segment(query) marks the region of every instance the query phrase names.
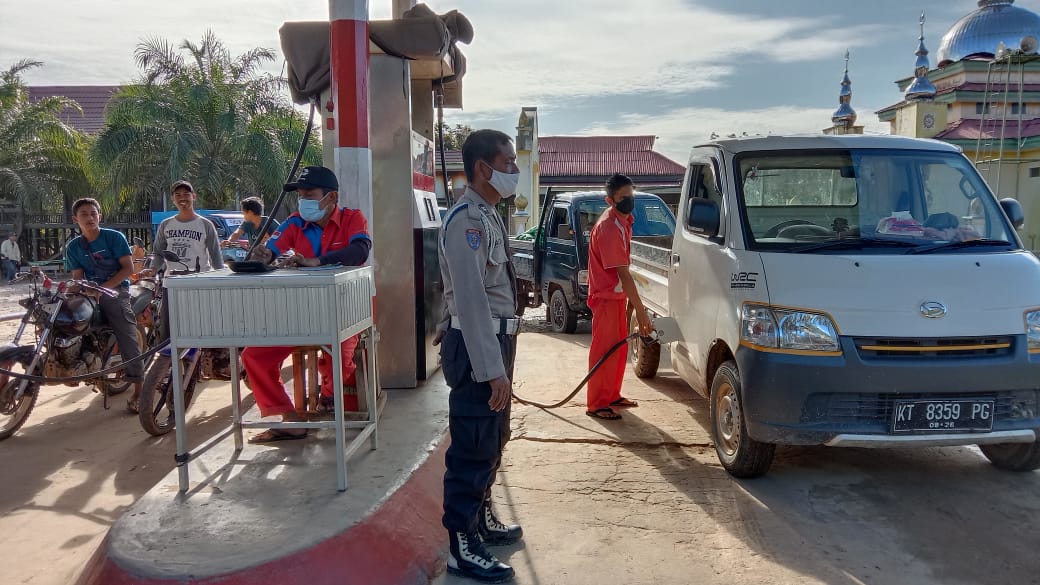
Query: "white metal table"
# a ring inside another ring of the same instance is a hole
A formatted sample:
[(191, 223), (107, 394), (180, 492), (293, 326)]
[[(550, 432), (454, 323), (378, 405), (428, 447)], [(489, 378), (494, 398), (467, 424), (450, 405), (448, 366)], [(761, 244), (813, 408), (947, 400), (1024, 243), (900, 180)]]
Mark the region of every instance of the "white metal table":
[[(334, 428), (336, 437), (338, 490), (346, 490), (346, 460), (368, 439), (373, 450), (377, 448), (377, 412), (378, 366), (376, 362), (376, 334), (372, 306), (374, 273), (372, 267), (322, 268), (312, 270), (283, 269), (261, 274), (238, 274), (224, 270), (168, 278), (165, 282), (170, 318), (170, 351), (175, 357), (185, 348), (230, 348), (231, 355), (232, 399), (233, 426), (193, 452), (188, 451), (183, 388), (179, 359), (173, 359), (171, 372), (176, 426), (176, 459), (181, 493), (189, 489), (188, 463), (230, 435), (234, 436), (236, 452), (243, 448), (242, 428)], [(360, 409), (368, 413), (365, 421), (345, 421), (342, 391), (334, 391), (335, 416), (331, 421), (242, 423), (238, 348), (254, 346), (322, 346), (332, 356), (333, 388), (342, 389), (342, 359), (340, 343), (359, 333), (365, 358), (359, 372), (358, 396)], [(347, 444), (346, 428), (362, 430)]]

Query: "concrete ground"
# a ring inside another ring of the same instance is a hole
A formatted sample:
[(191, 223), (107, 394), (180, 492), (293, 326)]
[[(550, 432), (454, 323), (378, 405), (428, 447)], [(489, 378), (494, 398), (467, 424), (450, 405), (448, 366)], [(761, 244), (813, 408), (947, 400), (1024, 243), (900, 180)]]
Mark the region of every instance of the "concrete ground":
[[(174, 433), (155, 439), (141, 429), (137, 417), (125, 413), (125, 396), (113, 397), (110, 411), (101, 407), (102, 397), (88, 388), (45, 387), (25, 427), (0, 445), (0, 557), (18, 562), (0, 563), (0, 583), (66, 584), (75, 581), (107, 533), (106, 554), (90, 562), (91, 583), (107, 583), (124, 578), (123, 569), (142, 579), (180, 579), (190, 575), (230, 574), (326, 543), (383, 504), (441, 442), (447, 426), (447, 387), (436, 379), (420, 389), (387, 391), (388, 405), (381, 418), (380, 450), (371, 452), (365, 444), (348, 464), (348, 492), (336, 492), (333, 432), (325, 429), (309, 439), (263, 446), (248, 445), (236, 456), (229, 438), (191, 464), (192, 491), (185, 497), (177, 497), (177, 477), (173, 471)], [(227, 427), (230, 420), (230, 383), (205, 381), (189, 412), (189, 440), (196, 447)], [(434, 502), (406, 516), (399, 524), (405, 532), (420, 515), (434, 518), (418, 526), (436, 526), (439, 515), (439, 472), (420, 485), (429, 486), (403, 506)], [(427, 560), (394, 568), (407, 574), (438, 565), (437, 537), (412, 542), (416, 556)], [(0, 314), (9, 313), (22, 290), (0, 289)], [(12, 339), (15, 323), (0, 323), (0, 340)], [(247, 420), (258, 419), (250, 397), (246, 399)], [(408, 550), (388, 542), (383, 548), (367, 546), (374, 555), (384, 549)], [(375, 574), (395, 584), (393, 569)], [(379, 562), (361, 563), (362, 568), (380, 570)], [(256, 582), (248, 574), (242, 582)], [(260, 430), (246, 430), (247, 437)]]
[[(734, 481), (719, 467), (707, 431), (706, 404), (668, 370), (648, 383), (630, 376), (624, 391), (642, 404), (616, 423), (586, 418), (581, 395), (566, 407), (549, 412), (514, 404), (514, 434), (495, 495), (500, 515), (524, 524), (525, 541), (496, 551), (518, 570), (517, 582), (526, 585), (744, 583), (783, 584), (1040, 584), (1040, 533), (1033, 526), (1040, 513), (1040, 474), (1010, 474), (993, 469), (974, 448), (887, 451), (783, 448), (769, 476), (751, 481)], [(21, 434), (0, 443), (0, 572), (0, 582), (57, 585), (71, 582), (110, 526), (135, 501), (172, 469), (172, 436), (151, 439), (117, 404), (105, 412), (100, 397), (87, 389), (45, 388), (39, 404)], [(518, 394), (537, 399), (561, 398), (582, 376), (587, 363), (588, 327), (584, 323), (578, 335), (525, 334), (521, 338), (516, 380)], [(193, 441), (202, 441), (227, 425), (229, 396), (226, 385), (210, 381), (189, 413)], [(8, 289), (0, 288), (0, 315), (10, 311)], [(442, 576), (435, 584), (469, 583)], [(0, 323), (0, 341), (11, 333)]]
[[(174, 434), (153, 438), (142, 430), (137, 417), (125, 411), (125, 396), (112, 397), (109, 410), (104, 410), (102, 397), (87, 387), (46, 386), (27, 422), (16, 435), (0, 443), (0, 560), (0, 583), (44, 585), (63, 585), (72, 582), (115, 520), (173, 468)], [(230, 416), (230, 394), (225, 382), (205, 382), (189, 413), (193, 445), (225, 428)], [(17, 300), (28, 293), (27, 285), (0, 286), (0, 316), (18, 311)], [(16, 323), (1, 322), (0, 343), (12, 339)]]
[[(782, 447), (770, 475), (750, 481), (735, 481), (719, 466), (708, 432), (707, 404), (668, 369), (654, 380), (642, 381), (629, 374), (623, 391), (641, 405), (624, 413), (623, 421), (601, 421), (584, 416), (583, 394), (561, 409), (549, 412), (514, 404), (513, 437), (495, 496), (500, 517), (523, 524), (524, 542), (494, 551), (516, 568), (518, 583), (526, 585), (673, 584), (932, 584), (957, 585), (1040, 583), (1040, 533), (1034, 526), (1040, 515), (1040, 473), (1016, 474), (995, 470), (975, 448), (880, 450)], [(522, 335), (515, 379), (521, 396), (546, 401), (562, 398), (585, 372), (589, 335)], [(433, 583), (451, 585), (471, 582), (443, 575)]]

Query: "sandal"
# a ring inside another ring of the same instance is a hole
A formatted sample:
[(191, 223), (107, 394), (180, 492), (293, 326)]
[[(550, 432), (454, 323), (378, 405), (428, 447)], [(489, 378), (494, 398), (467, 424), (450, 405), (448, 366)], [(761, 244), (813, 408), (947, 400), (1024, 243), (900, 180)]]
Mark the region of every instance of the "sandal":
[(259, 444), (290, 440), (297, 440), (306, 438), (309, 433), (306, 429), (301, 433), (294, 432), (284, 429), (274, 428), (270, 428), (259, 434), (252, 437), (247, 441), (251, 444)]
[(128, 412), (132, 414), (139, 414), (139, 398), (132, 397), (127, 399), (126, 407)]
[(624, 407), (631, 408), (638, 407), (638, 402), (632, 400), (625, 397), (620, 397), (620, 398), (610, 403), (612, 407)]
[(594, 411), (587, 411), (586, 414), (591, 417), (606, 420), (618, 420), (623, 417), (610, 408), (602, 408)]

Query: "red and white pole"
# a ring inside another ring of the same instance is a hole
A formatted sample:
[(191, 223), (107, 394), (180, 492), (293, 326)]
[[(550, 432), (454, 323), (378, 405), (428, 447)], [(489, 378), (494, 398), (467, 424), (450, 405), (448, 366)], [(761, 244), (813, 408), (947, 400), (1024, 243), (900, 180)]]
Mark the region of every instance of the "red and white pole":
[(334, 170), (340, 182), (340, 204), (361, 210), (369, 222), (373, 222), (372, 177), (372, 157), (369, 145), (369, 0), (329, 0), (330, 14), (331, 93), (333, 102), (336, 143), (334, 149)]

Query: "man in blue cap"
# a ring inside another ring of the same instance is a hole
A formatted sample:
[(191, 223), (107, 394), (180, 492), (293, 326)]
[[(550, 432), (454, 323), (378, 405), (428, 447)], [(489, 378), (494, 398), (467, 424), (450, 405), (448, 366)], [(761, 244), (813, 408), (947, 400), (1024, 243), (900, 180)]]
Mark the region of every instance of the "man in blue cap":
[[(254, 256), (266, 261), (293, 250), (294, 254), (288, 261), (295, 266), (310, 267), (332, 264), (359, 266), (367, 260), (371, 245), (366, 219), (360, 210), (338, 207), (338, 180), (330, 169), (319, 166), (304, 167), (297, 181), (285, 185), (286, 191), (298, 191), (298, 212), (290, 215), (277, 231), (273, 233), (264, 246), (254, 250)], [(281, 415), (284, 422), (302, 421), (286, 391), (280, 375), (281, 363), (296, 348), (284, 346), (280, 347), (249, 347), (243, 351), (242, 358), (261, 416)], [(355, 336), (341, 343), (344, 387), (354, 387), (356, 391), (343, 397), (346, 410), (356, 410), (358, 406), (353, 355), (359, 339)], [(333, 412), (332, 358), (323, 351), (318, 366), (322, 381), (319, 411)], [(305, 438), (307, 430), (271, 428), (249, 439), (252, 444)], [(324, 307), (311, 307), (312, 311), (323, 311)]]

